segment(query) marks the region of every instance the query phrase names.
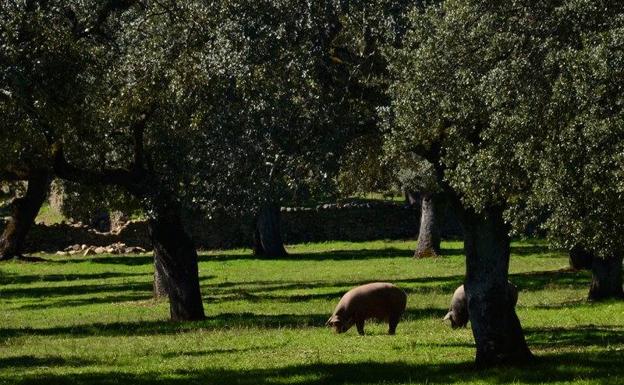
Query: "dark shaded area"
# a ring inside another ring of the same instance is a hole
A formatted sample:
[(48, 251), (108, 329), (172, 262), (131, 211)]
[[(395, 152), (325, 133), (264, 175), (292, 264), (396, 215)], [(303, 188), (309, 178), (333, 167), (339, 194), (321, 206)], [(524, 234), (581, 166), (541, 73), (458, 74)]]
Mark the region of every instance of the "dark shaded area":
[(75, 337), (94, 336), (128, 336), (163, 335), (190, 332), (200, 329), (218, 329), (238, 327), (269, 328), (298, 328), (323, 326), (330, 314), (308, 314), (304, 315), (282, 314), (265, 315), (252, 313), (223, 313), (218, 315), (208, 316), (204, 321), (198, 321), (181, 323), (166, 321), (149, 321), (131, 322), (101, 323), (43, 328), (0, 328), (0, 341), (4, 341), (9, 338), (24, 336), (71, 336)]
[[(608, 348), (613, 345), (624, 344), (624, 326), (610, 325), (595, 326), (593, 325), (579, 325), (574, 327), (561, 327), (527, 328), (524, 329), (527, 340), (532, 347), (537, 347), (541, 349), (564, 349), (590, 347)], [(451, 342), (441, 342), (432, 344), (439, 347), (473, 347), (473, 343)], [(624, 354), (616, 350), (611, 352), (616, 356), (624, 359)]]
[(242, 260), (271, 260), (294, 261), (313, 261), (336, 260), (364, 260), (369, 259), (411, 257), (413, 253), (408, 249), (387, 248), (379, 250), (369, 250), (365, 249), (357, 250), (337, 250), (309, 253), (291, 253), (285, 256), (280, 257), (262, 256), (255, 256), (250, 253), (237, 253), (203, 256), (199, 257), (201, 261), (219, 261)]
[[(214, 255), (201, 254), (199, 258), (200, 262), (242, 260), (265, 260), (306, 261), (343, 260), (360, 260), (386, 258), (408, 258), (413, 256), (413, 251), (409, 249), (401, 249), (393, 247), (375, 250), (364, 249), (354, 250), (336, 250), (307, 253), (291, 253), (283, 257), (256, 256), (249, 252), (237, 252)], [(86, 262), (104, 264), (110, 264), (132, 266), (153, 264), (153, 257), (149, 255), (116, 255), (114, 256), (76, 257), (60, 260), (59, 263), (82, 263)], [(549, 259), (556, 252), (546, 246), (534, 245), (528, 246), (511, 246), (512, 257), (536, 254), (546, 254)], [(465, 253), (460, 247), (450, 249), (442, 249), (439, 253), (443, 256), (461, 256)]]
[[(184, 324), (166, 321), (154, 321), (102, 323), (44, 328), (0, 328), (0, 341), (15, 337), (26, 336), (71, 336), (75, 337), (94, 336), (124, 336), (131, 335), (136, 336), (170, 334), (189, 332), (200, 330), (207, 330), (230, 328), (253, 328), (266, 329), (320, 327), (325, 327), (325, 323), (331, 312), (330, 308), (327, 313), (319, 314), (258, 314), (249, 312), (245, 313), (224, 313), (206, 317), (207, 320), (183, 323)], [(427, 318), (432, 316), (441, 318), (444, 313), (444, 309), (430, 308), (407, 309), (402, 319), (413, 319)]]
[(241, 384), (257, 385), (282, 383), (295, 381), (302, 385), (342, 384), (346, 382), (353, 384), (405, 383), (460, 384), (469, 381), (480, 381), (494, 383), (524, 383), (539, 384), (572, 381), (581, 379), (592, 380), (605, 385), (620, 384), (624, 375), (624, 368), (621, 364), (621, 355), (610, 353), (567, 353), (547, 355), (539, 358), (536, 363), (525, 367), (505, 367), (497, 369), (477, 370), (470, 362), (449, 363), (433, 365), (423, 364), (411, 364), (399, 361), (390, 363), (364, 362), (354, 363), (319, 363), (288, 366), (280, 368), (247, 370), (241, 371), (220, 369), (188, 370), (177, 371), (175, 379), (155, 372), (138, 375), (121, 372), (72, 373), (64, 375), (40, 374), (15, 380), (15, 384), (23, 385), (30, 384), (62, 385), (85, 384), (181, 385), (194, 384)]
[(61, 286), (27, 287), (9, 288), (0, 289), (0, 298), (4, 299), (21, 298), (27, 297), (47, 299), (53, 297), (59, 297), (73, 295), (78, 295), (94, 293), (113, 292), (126, 292), (130, 291), (141, 292), (151, 292), (151, 283), (147, 282), (123, 282), (125, 283), (107, 284), (89, 284)]
[(85, 360), (81, 359), (73, 358), (71, 360), (60, 357), (37, 357), (30, 355), (22, 355), (24, 356), (19, 356), (0, 358), (0, 368), (12, 367), (13, 368), (23, 368), (46, 367), (60, 366), (69, 367), (77, 367), (84, 366), (95, 363), (96, 361)]
[(75, 273), (67, 274), (56, 274), (34, 275), (30, 275), (0, 274), (0, 285), (15, 284), (27, 284), (41, 282), (59, 282), (83, 280), (118, 278), (125, 278), (151, 275), (148, 273), (134, 273), (112, 272), (104, 272), (106, 273), (90, 274), (79, 274)]
[[(22, 284), (42, 282), (73, 282), (69, 285), (7, 288), (0, 289), (1, 299), (42, 298), (37, 303), (21, 305), (20, 309), (38, 309), (143, 300), (151, 298), (152, 283), (147, 279), (143, 282), (123, 282), (111, 284), (95, 282), (87, 282), (79, 285), (79, 280), (88, 280), (114, 278), (150, 277), (150, 273), (119, 273), (109, 272), (98, 274), (79, 274), (23, 275), (0, 275), (0, 284)], [(211, 282), (216, 276), (203, 276), (201, 285), (204, 301), (209, 305), (232, 301), (245, 301), (254, 302), (269, 301), (286, 303), (319, 300), (338, 301), (342, 295), (351, 288), (371, 281), (368, 280), (340, 281), (253, 281)], [(519, 273), (510, 275), (510, 280), (519, 287), (521, 297), (523, 291), (538, 291), (550, 287), (563, 287), (586, 288), (590, 280), (589, 273), (566, 270), (533, 273)], [(384, 277), (376, 277), (380, 281), (390, 281), (400, 286), (409, 294), (448, 294), (450, 300), (453, 292), (463, 281), (463, 275), (450, 275), (452, 276), (422, 277), (403, 279), (391, 279)], [(537, 306), (541, 308), (559, 308), (567, 306), (588, 305), (583, 301), (578, 301), (570, 304), (560, 303)], [(287, 293), (291, 290), (312, 290), (321, 288), (326, 289), (324, 293)], [(77, 295), (94, 294), (86, 298), (66, 299), (62, 297)]]
[(54, 308), (84, 306), (103, 304), (112, 304), (124, 302), (147, 300), (152, 299), (152, 296), (148, 294), (138, 295), (140, 294), (129, 294), (125, 295), (115, 295), (100, 297), (92, 297), (76, 299), (60, 299), (17, 306), (16, 309), (23, 310), (41, 310), (50, 308)]
[(80, 257), (70, 258), (59, 261), (61, 263), (83, 263), (85, 262), (103, 264), (111, 264), (115, 265), (136, 266), (153, 264), (154, 260), (153, 255), (116, 255), (114, 256), (110, 256)]
[(509, 275), (509, 280), (517, 286), (521, 294), (522, 291), (539, 291), (549, 287), (569, 287), (584, 288), (588, 286), (590, 281), (590, 275), (586, 272), (573, 271), (565, 269), (567, 270), (562, 270), (535, 272), (519, 273)]
[(537, 255), (542, 255), (546, 257), (552, 257), (553, 254), (560, 253), (561, 251), (554, 250), (546, 245), (533, 245), (513, 246), (513, 244), (510, 248), (510, 253), (512, 257), (514, 256)]
[(268, 345), (266, 346), (258, 346), (243, 348), (223, 348), (209, 349), (197, 351), (183, 352), (177, 352), (165, 353), (161, 355), (164, 359), (174, 359), (180, 357), (190, 357), (188, 356), (197, 357), (208, 356), (220, 354), (227, 354), (242, 353), (254, 351), (262, 351), (271, 350), (281, 347), (274, 345)]
[[(605, 326), (579, 325), (579, 326), (568, 328), (559, 327), (555, 328), (529, 328), (524, 330), (531, 345), (550, 348), (585, 348), (590, 346), (601, 347), (605, 348), (617, 344), (624, 344), (624, 326)], [(611, 353), (621, 359), (624, 358), (624, 352), (620, 351), (614, 351)]]

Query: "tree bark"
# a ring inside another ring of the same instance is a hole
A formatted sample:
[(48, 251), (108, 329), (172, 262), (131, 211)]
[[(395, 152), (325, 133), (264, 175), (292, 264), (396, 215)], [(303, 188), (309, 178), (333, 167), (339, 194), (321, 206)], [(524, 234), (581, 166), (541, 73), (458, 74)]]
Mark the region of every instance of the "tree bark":
[(280, 209), (277, 205), (269, 204), (261, 208), (256, 221), (254, 236), (254, 245), (253, 250), (255, 256), (276, 257), (283, 257), (287, 255), (282, 238), (280, 228)]
[(592, 281), (589, 292), (588, 299), (592, 301), (599, 301), (609, 299), (624, 299), (624, 293), (622, 283), (622, 257), (613, 256), (609, 258), (604, 258), (594, 257), (592, 263)]
[(24, 249), (24, 245), (26, 237), (33, 224), (36, 217), (40, 209), (48, 194), (51, 182), (51, 178), (49, 173), (45, 171), (33, 171), (28, 178), (28, 182), (26, 194), (23, 197), (15, 199), (12, 204), (12, 215), (0, 239), (0, 260), (9, 259), (15, 257), (21, 257)]
[(571, 268), (575, 270), (590, 270), (592, 267), (592, 263), (593, 257), (590, 252), (580, 245), (575, 245), (569, 252), (569, 263)]
[(526, 343), (521, 325), (509, 294), (501, 294), (508, 292), (507, 285), (510, 250), (510, 239), (508, 235), (508, 227), (503, 221), (502, 210), (491, 209), (482, 214), (477, 214), (469, 210), (465, 211), (463, 217), (465, 237), (466, 269), (465, 289), (467, 297), (470, 321), (476, 345), (476, 365), (486, 367), (504, 364), (517, 364), (531, 360), (533, 356)]
[(435, 257), (440, 255), (440, 244), (441, 240), (438, 222), (438, 207), (439, 203), (432, 193), (421, 193), (421, 215), (419, 233), (417, 247), (414, 257), (418, 258)]
[(157, 199), (161, 202), (154, 202), (152, 214), (148, 221), (149, 236), (152, 242), (154, 251), (156, 275), (164, 275), (170, 304), (170, 312), (171, 320), (178, 321), (185, 321), (200, 320), (205, 318), (199, 283), (197, 254), (192, 240), (185, 231), (177, 209), (173, 203)]
[(153, 295), (156, 299), (168, 297), (168, 290), (167, 285), (166, 274), (163, 266), (159, 259), (155, 257), (154, 260), (154, 267), (153, 290)]

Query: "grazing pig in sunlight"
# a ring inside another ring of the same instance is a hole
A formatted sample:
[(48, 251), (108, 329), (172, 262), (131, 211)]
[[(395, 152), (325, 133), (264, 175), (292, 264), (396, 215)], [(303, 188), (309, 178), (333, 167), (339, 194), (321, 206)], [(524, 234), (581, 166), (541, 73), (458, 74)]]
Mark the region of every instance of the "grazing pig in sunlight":
[[(450, 320), (452, 328), (465, 327), (469, 321), (469, 317), (467, 300), (463, 285), (460, 285), (455, 291), (452, 298), (449, 311), (443, 319), (444, 320)], [(508, 281), (508, 294), (515, 308), (518, 298), (518, 294), (517, 287), (512, 283)]]
[(376, 282), (356, 287), (347, 292), (341, 299), (326, 324), (331, 327), (338, 333), (343, 333), (348, 330), (355, 324), (360, 335), (364, 335), (364, 324), (367, 319), (374, 318), (381, 321), (386, 320), (389, 322), (389, 329), (388, 333), (391, 335), (395, 334), (396, 328), (400, 318), (406, 307), (407, 296), (405, 292), (393, 284), (380, 282)]

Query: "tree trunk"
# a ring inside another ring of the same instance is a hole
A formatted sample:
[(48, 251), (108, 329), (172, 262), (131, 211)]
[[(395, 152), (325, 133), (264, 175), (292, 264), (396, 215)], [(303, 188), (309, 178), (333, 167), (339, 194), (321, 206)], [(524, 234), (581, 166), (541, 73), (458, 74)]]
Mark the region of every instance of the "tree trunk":
[(604, 258), (594, 257), (592, 263), (592, 281), (589, 292), (588, 299), (594, 301), (598, 301), (608, 299), (624, 299), (624, 293), (622, 283), (622, 257), (614, 257)]
[(280, 232), (280, 208), (276, 205), (267, 205), (262, 207), (257, 218), (254, 235), (254, 255), (272, 257), (283, 257), (287, 255)]
[(160, 259), (155, 257), (154, 260), (154, 267), (153, 290), (153, 295), (155, 299), (168, 297), (168, 293), (167, 286), (166, 276), (163, 265), (160, 261)]
[(418, 258), (435, 257), (440, 255), (440, 241), (441, 243), (438, 221), (439, 220), (437, 207), (439, 203), (432, 193), (421, 193), (421, 216), (417, 248), (414, 256)]
[(521, 325), (515, 311), (514, 304), (509, 295), (500, 294), (508, 292), (507, 285), (510, 250), (510, 240), (508, 234), (508, 227), (504, 222), (501, 210), (491, 209), (481, 215), (470, 211), (464, 213), (465, 248), (466, 258), (466, 274), (465, 289), (467, 297), (470, 321), (477, 348), (476, 361), (477, 366), (492, 366), (502, 364), (514, 364), (526, 362), (533, 357), (526, 343)]
[(419, 196), (419, 194), (412, 191), (405, 190), (404, 192), (405, 202), (408, 205), (413, 206), (417, 205), (420, 201)]
[(149, 235), (153, 245), (156, 271), (155, 277), (164, 274), (169, 298), (171, 319), (175, 321), (185, 321), (200, 320), (205, 318), (199, 283), (198, 270), (198, 260), (196, 250), (190, 237), (185, 231), (177, 209), (174, 204), (167, 202), (154, 202), (152, 215), (148, 222)]
[(575, 245), (569, 252), (569, 260), (570, 268), (577, 270), (588, 270), (592, 268), (592, 262), (593, 258), (592, 254), (580, 245)]
[(26, 193), (23, 197), (15, 199), (12, 204), (12, 215), (0, 239), (0, 260), (3, 260), (21, 256), (23, 252), (26, 237), (49, 191), (51, 180), (49, 173), (41, 171), (42, 172), (34, 172), (28, 179), (28, 184)]

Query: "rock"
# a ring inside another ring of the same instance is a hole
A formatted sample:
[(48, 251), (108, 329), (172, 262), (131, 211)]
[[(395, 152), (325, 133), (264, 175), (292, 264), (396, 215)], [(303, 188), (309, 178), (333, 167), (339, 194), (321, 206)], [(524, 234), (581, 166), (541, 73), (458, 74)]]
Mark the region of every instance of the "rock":
[(94, 249), (95, 248), (90, 247), (88, 248), (84, 251), (83, 256), (95, 255), (96, 253)]
[(115, 248), (113, 247), (109, 247), (111, 246), (108, 247), (105, 249), (106, 253), (113, 254), (115, 253)]
[(69, 255), (75, 255), (80, 253), (82, 251), (80, 250), (71, 250), (70, 252), (69, 250)]
[(135, 247), (130, 247), (126, 248), (125, 252), (128, 253), (145, 253), (146, 251), (146, 250), (140, 247), (134, 246)]
[(81, 246), (81, 250), (87, 250), (88, 248), (89, 247), (85, 244), (82, 244)]
[(69, 255), (69, 253), (65, 251), (58, 251), (57, 250), (56, 255)]
[(94, 250), (96, 254), (102, 254), (107, 252), (106, 248), (99, 246), (101, 247), (96, 247)]

